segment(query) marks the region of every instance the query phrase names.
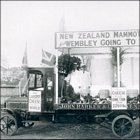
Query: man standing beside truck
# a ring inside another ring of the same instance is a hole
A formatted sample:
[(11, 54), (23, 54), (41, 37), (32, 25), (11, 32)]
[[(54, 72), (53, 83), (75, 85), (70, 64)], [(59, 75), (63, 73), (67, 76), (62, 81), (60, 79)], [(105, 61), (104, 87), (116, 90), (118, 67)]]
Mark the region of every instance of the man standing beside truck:
[(88, 95), (89, 93), (90, 95), (90, 90), (91, 82), (90, 73), (85, 69), (87, 68), (86, 65), (82, 65), (81, 68), (82, 69), (78, 71), (77, 69), (77, 65), (75, 63), (75, 69), (72, 73), (67, 76), (65, 80), (70, 84), (68, 85), (71, 85), (73, 89), (75, 95), (76, 94), (80, 96), (80, 100), (84, 100), (84, 97)]

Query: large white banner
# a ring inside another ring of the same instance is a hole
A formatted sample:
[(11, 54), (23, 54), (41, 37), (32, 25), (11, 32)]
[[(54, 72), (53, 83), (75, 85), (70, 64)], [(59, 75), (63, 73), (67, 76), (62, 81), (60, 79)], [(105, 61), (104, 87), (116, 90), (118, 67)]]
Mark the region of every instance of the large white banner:
[(30, 112), (41, 112), (41, 91), (29, 91), (29, 95), (28, 108)]
[(105, 31), (90, 31), (84, 32), (86, 31), (72, 32), (59, 32), (55, 34), (55, 43), (56, 48), (76, 48), (85, 47), (89, 48), (94, 47), (113, 47), (117, 46), (124, 47), (130, 47), (139, 46), (139, 30), (137, 29), (133, 30), (123, 30)]

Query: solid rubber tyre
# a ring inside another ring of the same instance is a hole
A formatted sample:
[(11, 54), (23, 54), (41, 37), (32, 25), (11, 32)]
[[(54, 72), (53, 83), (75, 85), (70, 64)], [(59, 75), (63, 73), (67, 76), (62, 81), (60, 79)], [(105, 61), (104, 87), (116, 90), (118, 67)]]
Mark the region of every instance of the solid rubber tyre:
[(11, 116), (13, 115), (6, 113), (8, 114), (3, 115), (0, 119), (0, 131), (4, 134), (10, 136), (14, 135), (16, 132), (18, 128), (17, 125), (17, 121), (14, 116)]
[(136, 129), (135, 124), (135, 123), (129, 116), (125, 115), (120, 115), (116, 117), (115, 117), (113, 121), (112, 122), (112, 130), (113, 134), (117, 137), (125, 138), (129, 138), (129, 137), (133, 136), (133, 133), (134, 135)]

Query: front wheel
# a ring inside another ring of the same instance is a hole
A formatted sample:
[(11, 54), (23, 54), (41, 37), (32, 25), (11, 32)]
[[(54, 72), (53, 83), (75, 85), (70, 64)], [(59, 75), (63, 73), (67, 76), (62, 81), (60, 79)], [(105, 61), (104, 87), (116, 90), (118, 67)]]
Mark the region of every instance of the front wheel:
[(15, 118), (10, 114), (6, 114), (0, 118), (0, 131), (4, 134), (10, 136), (14, 134), (17, 130), (17, 122)]
[(113, 121), (112, 124), (112, 128), (113, 134), (117, 137), (127, 138), (132, 136), (134, 134), (135, 130), (135, 124), (133, 120), (129, 117), (125, 115), (121, 115), (117, 116)]

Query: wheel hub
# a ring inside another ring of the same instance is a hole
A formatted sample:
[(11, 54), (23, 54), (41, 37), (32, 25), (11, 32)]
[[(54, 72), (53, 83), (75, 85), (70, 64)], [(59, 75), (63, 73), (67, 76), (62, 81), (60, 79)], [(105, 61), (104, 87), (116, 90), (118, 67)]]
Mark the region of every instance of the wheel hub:
[(125, 125), (121, 125), (121, 129), (125, 130), (124, 129), (127, 127)]

